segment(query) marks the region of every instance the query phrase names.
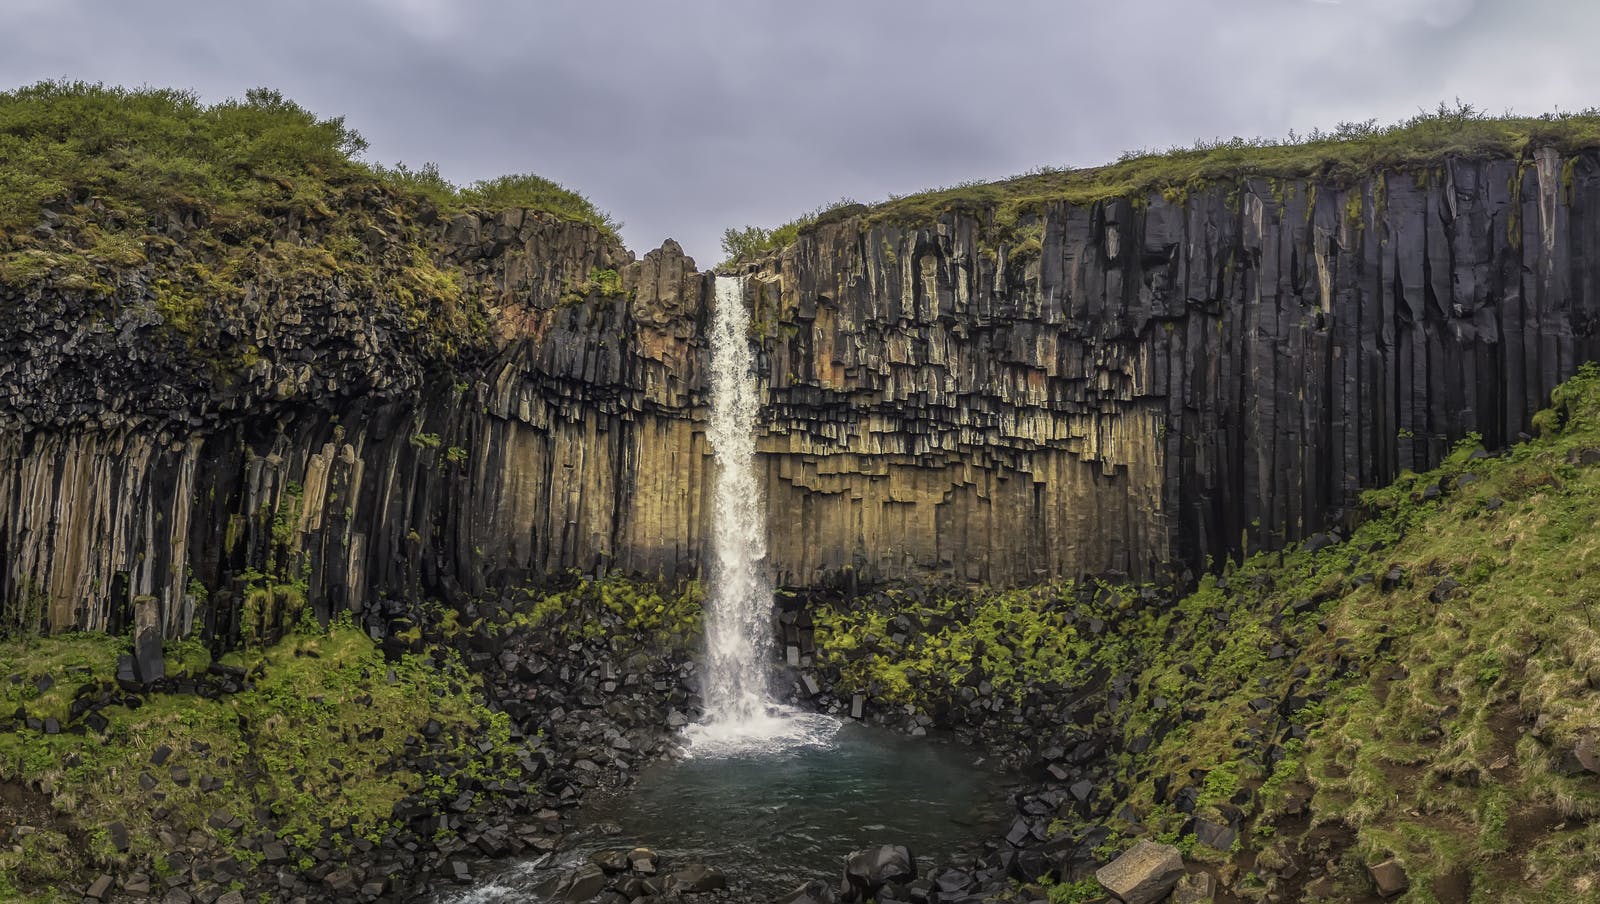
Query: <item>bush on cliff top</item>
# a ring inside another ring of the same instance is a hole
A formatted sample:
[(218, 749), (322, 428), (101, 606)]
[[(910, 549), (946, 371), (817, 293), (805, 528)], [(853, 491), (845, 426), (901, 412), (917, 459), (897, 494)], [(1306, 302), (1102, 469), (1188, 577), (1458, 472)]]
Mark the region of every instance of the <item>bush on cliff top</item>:
[(275, 90), (250, 89), (243, 98), (206, 105), (190, 91), (151, 88), (129, 89), (75, 81), (46, 81), (0, 94), (0, 203), (0, 234), (24, 233), (38, 223), (44, 207), (93, 199), (126, 218), (142, 221), (154, 214), (201, 213), (226, 220), (328, 201), (330, 186), (378, 182), (400, 195), (427, 200), (442, 209), (526, 207), (595, 226), (614, 235), (618, 225), (582, 195), (533, 175), (505, 176), (460, 189), (443, 179), (431, 164), (418, 170), (367, 165), (357, 159), (368, 143), (340, 117), (320, 118)]
[[(449, 259), (436, 214), (523, 207), (615, 234), (616, 224), (581, 195), (534, 175), (509, 176), (457, 189), (429, 166), (416, 170), (369, 165), (358, 160), (367, 143), (340, 118), (320, 118), (272, 90), (251, 90), (243, 99), (205, 105), (189, 92), (164, 89), (126, 89), (79, 82), (44, 82), (0, 95), (0, 287), (17, 291), (54, 290), (83, 300), (72, 311), (154, 339), (165, 363), (203, 384), (226, 389), (251, 380), (271, 391), (297, 382), (298, 361), (275, 372), (277, 328), (299, 329), (296, 313), (306, 305), (352, 302), (366, 322), (351, 329), (380, 339), (383, 358), (450, 364), (487, 342), (488, 312), (481, 292)], [(347, 385), (361, 378), (335, 373), (330, 381)]]

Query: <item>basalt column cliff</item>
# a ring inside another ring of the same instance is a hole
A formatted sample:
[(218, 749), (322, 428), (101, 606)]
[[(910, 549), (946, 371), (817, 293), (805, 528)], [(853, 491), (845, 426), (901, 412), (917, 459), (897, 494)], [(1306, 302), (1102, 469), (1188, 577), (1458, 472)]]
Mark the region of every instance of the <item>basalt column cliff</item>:
[[(978, 206), (915, 222), (865, 208), (837, 211), (783, 251), (743, 264), (764, 393), (759, 449), (768, 500), (770, 566), (786, 585), (944, 577), (1008, 585), (1095, 571), (1157, 579), (1240, 549), (1295, 541), (1338, 521), (1360, 488), (1430, 463), (1472, 430), (1494, 446), (1515, 437), (1557, 381), (1600, 352), (1592, 327), (1600, 308), (1600, 159), (1539, 151), (1522, 160), (1454, 161), (1421, 171), (1379, 173), (1350, 185), (1264, 180), (1084, 205), (1053, 203), (1011, 218)], [(148, 268), (109, 269), (91, 280), (57, 274), (0, 291), (0, 595), (12, 617), (41, 613), (52, 627), (116, 628), (143, 619), (174, 635), (198, 625), (218, 636), (264, 629), (308, 600), (321, 615), (346, 607), (380, 618), (385, 598), (426, 593), (453, 599), (568, 569), (692, 577), (705, 554), (710, 458), (704, 430), (711, 284), (672, 243), (637, 260), (598, 230), (520, 211), (432, 220), (379, 205), (361, 253), (384, 273), (415, 270), (396, 237), (424, 235), (478, 339), (429, 358), (385, 282), (342, 279), (338, 249), (293, 282), (240, 276), (226, 329), (249, 350), (217, 362), (169, 335)], [(323, 248), (315, 223), (277, 220), (262, 247)]]

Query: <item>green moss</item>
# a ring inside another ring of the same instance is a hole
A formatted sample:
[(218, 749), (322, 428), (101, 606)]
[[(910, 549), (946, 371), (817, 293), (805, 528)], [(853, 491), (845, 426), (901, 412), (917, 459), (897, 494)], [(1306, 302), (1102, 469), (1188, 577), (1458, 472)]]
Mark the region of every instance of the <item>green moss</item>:
[[(507, 717), (485, 709), (475, 679), (453, 654), (441, 651), (386, 660), (364, 633), (345, 622), (327, 631), (302, 632), (257, 652), (230, 657), (252, 675), (252, 687), (216, 701), (188, 695), (146, 695), (138, 706), (111, 706), (101, 711), (109, 723), (104, 733), (48, 735), (27, 729), (0, 735), (0, 781), (46, 784), (59, 817), (82, 829), (89, 841), (81, 859), (103, 867), (126, 861), (111, 848), (102, 828), (115, 820), (127, 824), (132, 848), (128, 856), (157, 870), (165, 848), (155, 833), (157, 810), (180, 835), (195, 831), (217, 850), (249, 863), (256, 856), (237, 847), (243, 836), (261, 830), (252, 814), (264, 807), (276, 835), (306, 852), (334, 833), (376, 840), (395, 827), (394, 806), (412, 794), (443, 801), (471, 785), (517, 777)], [(0, 678), (0, 705), (63, 719), (79, 684), (110, 679), (126, 640), (95, 635), (66, 635), (39, 640), (30, 650), (15, 642), (0, 643), (0, 674), (22, 673), (30, 679), (17, 684)], [(29, 873), (0, 872), (34, 888), (72, 882), (81, 863), (40, 850), (29, 857)], [(199, 673), (210, 661), (198, 643), (175, 643), (168, 646), (168, 665), (174, 672)], [(407, 765), (407, 745), (425, 747), (438, 769), (419, 773)], [(246, 821), (242, 834), (207, 824), (220, 809)], [(174, 751), (163, 768), (150, 765), (151, 752), (162, 745)], [(40, 695), (32, 678), (54, 674), (57, 686)], [(206, 774), (222, 778), (223, 788), (205, 793), (198, 785)], [(190, 770), (189, 784), (176, 783), (168, 770), (175, 765)], [(432, 719), (441, 727), (435, 740), (427, 741), (421, 730)], [(149, 792), (136, 780), (144, 772), (157, 780)], [(55, 850), (47, 836), (36, 843)]]
[(995, 592), (942, 592), (926, 603), (917, 603), (901, 589), (891, 588), (875, 598), (826, 605), (813, 612), (820, 664), (838, 672), (842, 690), (867, 693), (885, 701), (926, 707), (953, 698), (961, 689), (988, 682), (994, 693), (1015, 702), (1030, 692), (1071, 687), (1097, 666), (1122, 663), (1130, 651), (1123, 637), (1097, 636), (1087, 627), (1091, 619), (1103, 621), (1115, 617), (1128, 606), (1128, 595), (1097, 585), (1081, 588), (1068, 581), (1029, 588)]
[(608, 214), (599, 210), (587, 197), (534, 174), (515, 174), (477, 182), (457, 192), (450, 207), (492, 209), (525, 208), (553, 214), (562, 219), (594, 226), (615, 238), (622, 225)]
[[(1600, 674), (1600, 636), (1589, 592), (1600, 558), (1590, 525), (1600, 516), (1600, 469), (1570, 464), (1580, 450), (1600, 448), (1600, 374), (1592, 365), (1554, 392), (1552, 408), (1538, 417), (1544, 436), (1501, 457), (1482, 457), (1476, 437), (1467, 437), (1433, 473), (1402, 476), (1394, 485), (1362, 496), (1369, 518), (1347, 542), (1312, 554), (1301, 551), (1255, 556), (1183, 600), (1141, 675), (1142, 700), (1158, 694), (1189, 701), (1195, 717), (1137, 757), (1123, 757), (1134, 802), (1157, 828), (1182, 819), (1156, 804), (1153, 779), (1201, 773), (1201, 802), (1242, 799), (1266, 837), (1295, 786), (1311, 791), (1312, 819), (1351, 826), (1363, 856), (1401, 856), (1416, 886), (1463, 865), (1489, 900), (1515, 891), (1526, 900), (1561, 900), (1586, 873), (1568, 869), (1528, 870), (1550, 848), (1596, 854), (1594, 833), (1555, 831), (1521, 851), (1511, 848), (1508, 825), (1541, 807), (1580, 824), (1600, 812), (1600, 796), (1588, 780), (1556, 769), (1563, 752), (1600, 714), (1586, 678)], [(1306, 740), (1283, 743), (1280, 760), (1269, 767), (1253, 700), (1281, 701), (1297, 696), (1322, 698), (1298, 708), (1290, 720), (1310, 730)], [(1158, 717), (1140, 707), (1124, 728), (1128, 737), (1148, 733)], [(1351, 577), (1384, 574), (1395, 566), (1406, 578), (1390, 590)], [(1429, 594), (1448, 577), (1459, 589), (1437, 602)], [(1290, 654), (1270, 660), (1261, 651), (1277, 642)], [(1523, 858), (1523, 866), (1499, 867), (1505, 857)]]
[(563, 305), (579, 305), (591, 298), (613, 299), (627, 296), (627, 291), (623, 288), (620, 275), (616, 270), (608, 268), (593, 268), (584, 280), (570, 284), (560, 300)]
[(501, 627), (505, 630), (536, 629), (572, 639), (612, 636), (637, 644), (646, 642), (678, 649), (691, 649), (702, 632), (703, 592), (698, 582), (688, 582), (674, 588), (614, 575), (597, 580), (572, 576), (563, 589), (526, 587), (513, 598), (511, 613)]

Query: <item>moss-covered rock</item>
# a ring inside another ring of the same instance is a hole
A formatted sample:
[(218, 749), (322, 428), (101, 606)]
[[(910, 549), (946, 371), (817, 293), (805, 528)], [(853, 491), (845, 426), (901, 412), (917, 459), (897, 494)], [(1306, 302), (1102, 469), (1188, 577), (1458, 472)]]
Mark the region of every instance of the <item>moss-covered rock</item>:
[[(397, 840), (410, 831), (402, 815), (410, 809), (440, 810), (464, 791), (482, 792), (522, 778), (507, 718), (486, 708), (477, 678), (468, 674), (455, 654), (439, 649), (387, 659), (364, 633), (346, 624), (296, 632), (275, 645), (213, 662), (196, 644), (168, 645), (168, 682), (153, 691), (117, 684), (117, 662), (128, 642), (103, 635), (67, 635), (0, 645), (0, 709), (17, 715), (0, 724), (0, 783), (22, 798), (32, 794), (49, 806), (40, 834), (11, 828), (13, 849), (0, 854), (0, 874), (16, 876), (19, 886), (44, 889), (79, 882), (85, 867), (162, 876), (186, 869), (202, 857), (232, 859), (244, 875), (264, 860), (264, 840), (283, 844), (289, 865), (310, 870), (315, 849), (350, 852), (353, 845)], [(27, 853), (60, 834), (76, 839), (69, 856), (47, 857)]]

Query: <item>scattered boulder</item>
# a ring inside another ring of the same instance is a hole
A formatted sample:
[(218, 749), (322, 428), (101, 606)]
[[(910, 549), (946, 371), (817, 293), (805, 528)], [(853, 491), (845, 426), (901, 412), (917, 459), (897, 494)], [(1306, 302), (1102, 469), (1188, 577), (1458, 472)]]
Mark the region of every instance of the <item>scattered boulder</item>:
[(1127, 904), (1154, 904), (1168, 895), (1184, 873), (1182, 857), (1176, 847), (1147, 841), (1141, 841), (1109, 864), (1096, 871), (1095, 877), (1106, 889)]
[(113, 876), (102, 874), (91, 883), (85, 891), (85, 897), (98, 901), (104, 901), (109, 894), (114, 884)]
[(133, 601), (134, 615), (134, 669), (136, 678), (144, 685), (149, 685), (165, 678), (165, 664), (162, 646), (162, 635), (159, 614), (159, 602), (155, 596), (137, 596)]
[(584, 864), (569, 874), (560, 891), (560, 900), (574, 904), (585, 901), (598, 894), (607, 887), (609, 881), (605, 873), (599, 866), (592, 864)]
[(1400, 864), (1395, 859), (1390, 859), (1369, 867), (1369, 872), (1379, 895), (1383, 897), (1392, 897), (1409, 889), (1409, 878)]
[(916, 877), (915, 860), (908, 847), (897, 845), (883, 845), (854, 852), (847, 857), (844, 873), (844, 881), (848, 900), (865, 900), (873, 896), (888, 883), (908, 881)]
[(627, 856), (628, 867), (634, 871), (646, 875), (653, 875), (658, 869), (659, 859), (657, 854), (649, 848), (639, 847), (630, 851)]
[(1201, 872), (1187, 874), (1180, 878), (1171, 893), (1170, 904), (1213, 904), (1216, 891), (1215, 879), (1208, 873)]
[(1600, 773), (1600, 737), (1593, 731), (1580, 734), (1574, 745), (1572, 752), (1577, 764), (1584, 770), (1593, 773)]
[(1216, 823), (1208, 820), (1201, 819), (1195, 821), (1194, 830), (1195, 837), (1199, 842), (1219, 851), (1229, 851), (1237, 838), (1237, 832), (1229, 825)]

